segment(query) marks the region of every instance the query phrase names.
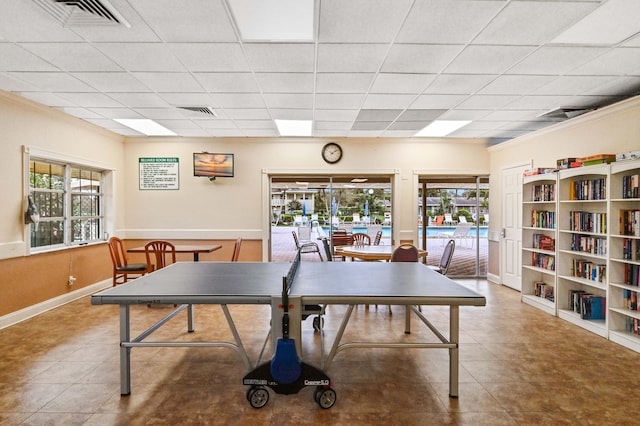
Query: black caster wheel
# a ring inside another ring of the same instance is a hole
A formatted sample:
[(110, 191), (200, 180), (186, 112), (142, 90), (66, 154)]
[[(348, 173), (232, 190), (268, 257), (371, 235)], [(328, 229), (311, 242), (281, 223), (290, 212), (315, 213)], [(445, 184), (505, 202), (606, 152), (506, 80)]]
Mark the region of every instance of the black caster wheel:
[(335, 404), (336, 400), (336, 393), (333, 389), (329, 388), (318, 387), (315, 392), (314, 397), (315, 400), (321, 408), (325, 409), (329, 409)]
[(266, 388), (262, 387), (253, 387), (248, 390), (247, 394), (247, 398), (251, 406), (256, 409), (264, 407), (267, 403), (269, 399), (269, 394)]

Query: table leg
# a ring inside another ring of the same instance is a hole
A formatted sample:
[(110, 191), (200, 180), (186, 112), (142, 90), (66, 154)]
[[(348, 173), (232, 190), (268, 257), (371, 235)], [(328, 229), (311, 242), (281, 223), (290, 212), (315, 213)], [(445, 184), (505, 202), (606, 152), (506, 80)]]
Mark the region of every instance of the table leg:
[(131, 347), (125, 347), (122, 343), (126, 343), (130, 342), (130, 312), (129, 305), (125, 304), (120, 305), (120, 371), (121, 391), (121, 395), (129, 395), (131, 392), (131, 367), (130, 363)]
[(187, 309), (188, 325), (188, 332), (193, 332), (195, 331), (194, 322), (194, 308), (193, 304), (189, 304)]
[(449, 396), (458, 398), (459, 372), (459, 306), (453, 304), (450, 308), (450, 343), (455, 344), (455, 347), (449, 349), (450, 360), (449, 391)]
[(199, 254), (198, 252), (194, 252), (194, 262), (198, 262), (199, 260)]

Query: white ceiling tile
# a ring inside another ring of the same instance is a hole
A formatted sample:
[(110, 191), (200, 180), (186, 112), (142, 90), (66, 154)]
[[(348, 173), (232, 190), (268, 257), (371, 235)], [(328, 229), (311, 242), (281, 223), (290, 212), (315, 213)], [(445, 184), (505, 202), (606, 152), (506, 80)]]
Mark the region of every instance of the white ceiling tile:
[(218, 92), (227, 93), (255, 93), (259, 92), (259, 87), (253, 74), (251, 73), (194, 73), (194, 77), (206, 91), (214, 93)]
[(376, 130), (383, 130), (387, 128), (392, 122), (368, 121), (357, 121), (352, 124), (352, 130), (358, 131), (367, 130), (365, 131)]
[(419, 45), (409, 44), (394, 44), (391, 48), (382, 68), (382, 72), (389, 73), (440, 73), (450, 62), (463, 49), (463, 45), (429, 45), (423, 44)]
[(311, 108), (307, 109), (286, 109), (270, 108), (271, 116), (274, 120), (278, 119), (291, 120), (313, 120), (313, 111)]
[(477, 92), (480, 94), (490, 94), (492, 95), (527, 94), (546, 84), (556, 78), (553, 76), (524, 75), (502, 75), (490, 83), (479, 91)]
[(410, 105), (411, 109), (447, 109), (452, 108), (466, 98), (466, 95), (458, 95), (454, 94), (452, 95), (426, 94), (428, 95), (420, 95), (415, 102)]
[(616, 77), (602, 85), (596, 87), (585, 94), (588, 95), (615, 96), (622, 96), (631, 93), (640, 94), (640, 76), (623, 76), (621, 77)]
[(58, 92), (79, 91), (90, 92), (94, 90), (89, 86), (70, 75), (59, 72), (11, 72), (7, 73), (9, 77), (24, 81), (29, 84), (45, 92)]
[(189, 0), (188, 7), (176, 4), (175, 0), (135, 0), (135, 7), (138, 12), (144, 15), (145, 20), (160, 37), (167, 42), (186, 41), (209, 42), (237, 41), (237, 37), (229, 20), (228, 15), (221, 1), (199, 0)]
[(0, 72), (0, 89), (10, 92), (31, 91), (36, 91), (39, 89), (33, 85), (11, 76), (8, 73)]
[(33, 1), (3, 1), (2, 8), (2, 13), (0, 13), (0, 34), (3, 38), (17, 42), (25, 41), (36, 42), (53, 42), (80, 41), (78, 35), (64, 27), (56, 20), (48, 14)]
[(258, 129), (254, 130), (250, 129), (245, 129), (243, 130), (243, 134), (248, 137), (276, 137), (280, 136), (278, 131), (274, 128), (275, 129)]
[(315, 97), (315, 109), (342, 109), (351, 110), (360, 108), (364, 100), (364, 95), (358, 94), (317, 94)]
[(377, 72), (385, 57), (388, 47), (386, 44), (327, 44), (325, 43), (318, 46), (318, 58), (317, 71), (329, 73), (334, 72), (352, 72), (356, 73), (361, 72)]
[(204, 129), (237, 129), (237, 126), (235, 122), (231, 120), (226, 120), (205, 120), (198, 123), (199, 126)]
[(313, 107), (313, 96), (310, 94), (299, 94), (266, 93), (263, 96), (268, 108), (294, 108), (309, 109)]
[(420, 93), (436, 78), (436, 74), (423, 74), (401, 73), (378, 73), (374, 82), (369, 93), (403, 94)]
[(307, 43), (292, 44), (290, 43), (274, 44), (254, 43), (248, 43), (244, 45), (249, 63), (254, 71), (259, 72), (314, 72), (314, 65), (315, 49), (313, 44)]
[(431, 83), (424, 92), (426, 94), (471, 94), (475, 93), (498, 76), (491, 74), (487, 75), (461, 74), (441, 74)]
[(250, 67), (239, 43), (177, 43), (168, 45), (168, 48), (179, 61), (182, 65), (192, 72), (247, 72), (252, 71)]
[(432, 121), (427, 120), (425, 121), (398, 121), (392, 124), (387, 128), (390, 130), (410, 130), (416, 132), (422, 129)]
[(330, 130), (342, 130), (346, 131), (351, 129), (352, 123), (351, 121), (314, 121), (314, 127), (315, 131)]
[(355, 120), (359, 112), (359, 109), (316, 109), (314, 119), (320, 121), (337, 121), (335, 122), (344, 121), (351, 122)]
[(319, 137), (347, 137), (349, 133), (350, 129), (341, 130), (343, 129), (335, 129), (327, 130), (317, 129), (319, 130), (314, 130), (313, 135)]
[(468, 120), (472, 121), (481, 119), (492, 111), (490, 110), (473, 110), (457, 109), (453, 109), (445, 112), (437, 119), (444, 120)]
[(198, 106), (217, 107), (212, 96), (206, 93), (162, 93), (162, 98), (168, 105), (177, 106)]
[(481, 120), (475, 121), (464, 126), (464, 129), (471, 130), (476, 130), (480, 131), (498, 129), (509, 123), (508, 121), (499, 121), (493, 120), (495, 121), (485, 120)]
[(275, 124), (273, 120), (238, 120), (235, 122), (239, 128), (244, 129), (276, 129)]
[(606, 52), (606, 48), (580, 46), (545, 46), (537, 50), (507, 71), (510, 74), (562, 75), (575, 68), (580, 66)]
[(533, 131), (548, 127), (554, 124), (553, 122), (543, 121), (514, 121), (506, 124), (500, 127), (500, 129), (522, 130)]
[(256, 73), (255, 76), (263, 93), (313, 93), (314, 85), (314, 77), (313, 73)]
[(88, 72), (84, 73), (72, 73), (73, 76), (85, 82), (95, 89), (102, 92), (108, 92), (141, 93), (150, 92), (149, 88), (145, 86), (142, 82), (129, 73), (123, 72)]
[[(175, 132), (178, 128), (182, 133), (184, 130), (195, 129), (202, 130), (202, 127), (195, 123), (194, 121), (186, 119), (158, 119), (157, 123)], [(204, 122), (210, 120), (202, 120)], [(202, 134), (207, 133), (205, 132), (201, 132)], [(200, 122), (201, 120), (197, 120)]]
[(231, 108), (227, 108), (223, 111), (232, 119), (242, 120), (265, 119), (270, 119), (271, 117), (268, 110), (265, 108), (256, 108), (258, 109), (250, 108), (239, 109)]
[(465, 48), (445, 70), (447, 73), (460, 74), (500, 74), (518, 62), (533, 51), (534, 47), (524, 46), (492, 46), (488, 45), (484, 46), (473, 45)]
[(586, 15), (596, 7), (597, 3), (562, 1), (511, 1), (506, 6), (476, 38), (473, 43), (484, 44), (505, 44), (538, 45), (551, 40), (567, 27)]
[(373, 109), (384, 109), (388, 108), (405, 109), (416, 99), (416, 95), (396, 94), (369, 94), (366, 98), (362, 108)]
[(262, 96), (255, 94), (214, 94), (213, 97), (215, 105), (224, 108), (264, 108), (266, 107)]
[(167, 108), (137, 108), (134, 110), (143, 116), (154, 120), (167, 119), (184, 119), (184, 116), (181, 111), (174, 107)]
[(571, 102), (572, 96), (542, 95), (531, 95), (527, 96), (523, 96), (506, 105), (502, 106), (503, 109), (516, 110), (525, 110), (538, 109), (549, 110)]
[(246, 137), (245, 133), (240, 129), (206, 129), (207, 135), (214, 137)]
[(483, 120), (490, 121), (514, 121), (531, 120), (535, 120), (538, 115), (544, 112), (539, 110), (503, 110), (492, 112), (483, 118)]
[(373, 2), (369, 0), (350, 0), (346, 2), (342, 0), (322, 0), (320, 10), (320, 42), (377, 43), (381, 42), (386, 43), (392, 41), (401, 25), (412, 2), (411, 0), (377, 0)]
[(133, 72), (184, 72), (185, 68), (172, 52), (167, 45), (159, 43), (101, 43), (94, 46), (120, 66), (123, 70)]
[(111, 98), (101, 93), (67, 93), (61, 92), (57, 94), (62, 98), (72, 102), (77, 105), (83, 105), (88, 108), (99, 107), (115, 108), (123, 106)]
[(437, 119), (444, 113), (448, 110), (444, 109), (408, 109), (398, 116), (397, 121), (431, 121)]
[(153, 91), (161, 93), (162, 92), (203, 92), (202, 88), (192, 75), (187, 73), (140, 72), (137, 72), (132, 74)]
[(351, 130), (348, 135), (349, 137), (364, 138), (377, 138), (381, 136), (383, 132), (384, 131), (376, 131), (356, 130)]
[(640, 48), (634, 48), (620, 47), (612, 50), (585, 64), (571, 71), (571, 74), (580, 75), (608, 75), (612, 76), (619, 75), (640, 75)]
[(52, 64), (17, 45), (9, 43), (0, 43), (0, 70), (7, 71), (60, 71), (57, 67)]
[(442, 43), (467, 44), (481, 30), (504, 5), (504, 1), (454, 1), (418, 0), (413, 7), (411, 15), (407, 19), (398, 36), (397, 43)]
[(456, 106), (457, 109), (477, 110), (496, 109), (500, 108), (518, 99), (518, 96), (498, 95), (475, 95), (466, 99)]
[(355, 121), (376, 122), (374, 121), (390, 122), (396, 119), (402, 111), (402, 109), (361, 109)]
[(211, 136), (207, 130), (205, 129), (198, 129), (196, 128), (192, 129), (170, 128), (174, 133), (176, 133), (181, 136), (186, 137), (209, 137)]
[(23, 43), (23, 47), (44, 60), (63, 70), (72, 72), (77, 71), (122, 71), (121, 67), (90, 44), (72, 43)]
[(384, 131), (381, 135), (383, 137), (390, 137), (388, 138), (394, 137), (403, 138), (407, 138), (415, 136), (416, 132), (412, 130), (391, 130), (389, 129)]
[(640, 47), (640, 32), (639, 34), (632, 37), (627, 41), (621, 44), (621, 46), (628, 47)]
[(561, 76), (531, 93), (535, 95), (576, 95), (583, 94), (599, 86), (607, 83), (611, 81), (613, 77), (597, 76)]
[(375, 75), (374, 73), (316, 73), (316, 93), (360, 93), (365, 92), (368, 90)]
[(137, 112), (127, 108), (107, 108), (95, 107), (90, 109), (90, 111), (97, 114), (103, 118), (114, 119), (118, 118), (123, 119), (134, 119), (145, 118)]
[(140, 107), (167, 107), (169, 106), (163, 98), (154, 93), (106, 93), (112, 98), (124, 105), (135, 108)]
[(105, 117), (102, 115), (85, 108), (67, 107), (60, 107), (56, 108), (67, 114), (69, 114), (82, 119), (100, 119)]

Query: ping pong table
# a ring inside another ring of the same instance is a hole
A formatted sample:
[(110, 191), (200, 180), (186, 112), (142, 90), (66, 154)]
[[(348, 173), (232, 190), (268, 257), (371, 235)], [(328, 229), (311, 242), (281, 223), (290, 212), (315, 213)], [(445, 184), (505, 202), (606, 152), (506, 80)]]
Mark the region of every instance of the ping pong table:
[[(353, 348), (440, 348), (449, 350), (449, 396), (458, 397), (459, 341), (459, 306), (486, 306), (485, 297), (417, 263), (351, 262), (254, 263), (250, 262), (178, 262), (123, 285), (99, 292), (91, 297), (92, 305), (119, 304), (120, 322), (120, 369), (121, 395), (131, 394), (131, 349), (135, 347), (225, 347), (237, 351), (249, 372), (260, 362), (252, 365), (232, 318), (227, 304), (254, 304), (271, 305), (272, 324), (276, 324), (283, 318), (283, 277), (290, 277), (288, 300), (290, 323), (289, 333), (301, 355), (301, 326), (305, 305), (348, 305), (328, 355), (321, 349), (322, 368), (327, 372), (334, 357), (343, 350)], [(411, 313), (415, 314), (441, 342), (342, 342), (343, 335), (355, 306), (360, 304), (401, 305), (406, 306), (405, 332), (409, 334)], [(187, 330), (194, 332), (194, 304), (220, 304), (235, 341), (190, 342), (186, 341), (150, 341), (146, 338), (182, 311), (187, 310)], [(132, 338), (130, 329), (131, 319), (130, 305), (179, 304), (177, 308), (141, 334)], [(450, 312), (448, 338), (431, 323), (416, 306), (433, 305), (448, 306)], [(273, 326), (271, 332), (273, 345), (283, 335), (279, 327)], [(294, 276), (290, 275), (295, 266)]]

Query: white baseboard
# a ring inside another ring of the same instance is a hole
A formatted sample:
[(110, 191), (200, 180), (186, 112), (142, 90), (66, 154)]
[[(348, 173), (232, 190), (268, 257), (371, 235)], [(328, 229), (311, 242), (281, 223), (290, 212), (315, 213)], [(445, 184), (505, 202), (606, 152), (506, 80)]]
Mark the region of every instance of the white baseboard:
[(496, 284), (500, 284), (500, 276), (488, 273), (487, 276), (487, 280), (491, 282)]
[(98, 291), (112, 286), (112, 278), (99, 282), (93, 284), (71, 292), (45, 301), (6, 315), (0, 317), (0, 329), (13, 325), (70, 302), (94, 293)]

